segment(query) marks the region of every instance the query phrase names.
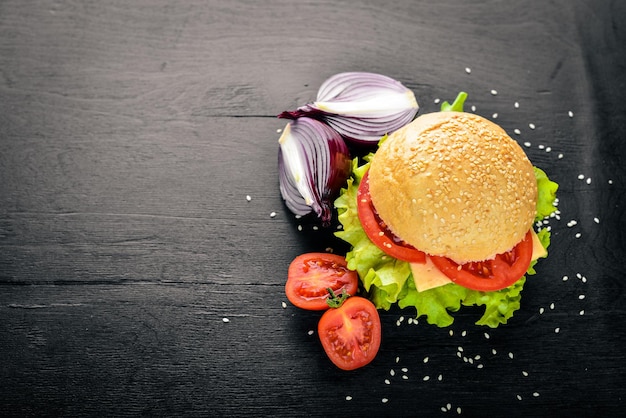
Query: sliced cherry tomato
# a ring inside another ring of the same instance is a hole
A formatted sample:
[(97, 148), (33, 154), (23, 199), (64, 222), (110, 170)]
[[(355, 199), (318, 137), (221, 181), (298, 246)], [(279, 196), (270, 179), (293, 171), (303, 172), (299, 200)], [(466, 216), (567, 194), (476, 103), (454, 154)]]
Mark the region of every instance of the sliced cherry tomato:
[(339, 368), (343, 370), (353, 370), (369, 364), (375, 357), (379, 349), (381, 341), (381, 324), (379, 314), (373, 303), (362, 297), (354, 296), (348, 298), (340, 307), (330, 309), (323, 314), (318, 325), (318, 334), (323, 347), (330, 360)]
[(445, 257), (429, 256), (436, 267), (455, 283), (467, 288), (480, 291), (494, 291), (503, 289), (510, 286), (520, 279), (527, 271), (531, 261), (533, 247), (531, 231), (529, 231), (521, 242), (508, 252), (496, 255), (494, 259), (477, 262), (471, 262), (460, 265)]
[(379, 248), (387, 254), (397, 259), (410, 262), (421, 263), (425, 263), (426, 259), (425, 253), (415, 248), (394, 235), (389, 229), (386, 224), (378, 215), (371, 200), (369, 189), (368, 170), (361, 180), (357, 193), (357, 210), (359, 219), (362, 226), (369, 239)]
[(324, 310), (329, 308), (326, 301), (329, 296), (328, 287), (336, 293), (347, 293), (354, 296), (358, 289), (358, 276), (356, 272), (348, 269), (345, 257), (328, 253), (307, 253), (296, 257), (289, 266), (285, 292), (288, 299), (291, 303), (300, 308), (310, 310)]

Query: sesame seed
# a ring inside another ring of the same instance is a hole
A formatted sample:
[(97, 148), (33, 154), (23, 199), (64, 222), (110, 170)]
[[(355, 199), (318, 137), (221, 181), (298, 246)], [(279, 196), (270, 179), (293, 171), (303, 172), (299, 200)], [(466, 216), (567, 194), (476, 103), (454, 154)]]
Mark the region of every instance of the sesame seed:
[(248, 202), (252, 200), (251, 196), (250, 195), (246, 195), (246, 199)]
[(406, 375), (402, 375), (402, 379), (404, 380), (408, 380), (410, 378)]
[(388, 402), (388, 398), (382, 398), (382, 403), (387, 403)]
[(568, 112), (568, 116), (571, 118), (573, 118), (574, 114), (571, 110)]
[(493, 89), (489, 92), (493, 95), (494, 95), (494, 96), (498, 94), (497, 90)]
[(608, 182), (608, 184), (613, 184), (613, 180), (609, 179)]
[(395, 362), (396, 364), (399, 363), (400, 360), (399, 356), (395, 358)]
[(475, 112), (476, 111), (476, 107), (477, 106), (473, 105), (471, 107), (472, 112)]
[(575, 220), (570, 220), (567, 224), (568, 227), (572, 227), (576, 225), (577, 225), (577, 221)]
[(284, 310), (285, 308), (286, 310), (287, 306), (286, 302), (283, 301), (282, 303), (281, 301), (281, 305)]
[(278, 128), (276, 131), (277, 133), (281, 133), (282, 132), (282, 128)]
[(551, 303), (550, 305), (550, 309), (553, 310), (554, 310), (555, 306), (555, 303)]
[(514, 132), (516, 135), (520, 135), (521, 133), (520, 129), (516, 128), (515, 127)]
[(564, 275), (562, 279), (564, 281), (566, 281), (570, 278), (566, 275)]
[(497, 119), (498, 117), (498, 113), (493, 113), (492, 117), (493, 119)]
[(308, 333), (309, 337), (310, 336), (314, 334), (314, 330), (309, 330)]
[(558, 327), (556, 328), (555, 328), (554, 332), (557, 333), (559, 333), (560, 332), (560, 328)]
[(516, 398), (520, 401), (522, 400), (522, 396), (518, 394), (517, 396), (516, 394)]
[(299, 230), (297, 231), (302, 231), (303, 229), (302, 225), (298, 225), (297, 229)]
[(461, 414), (462, 412), (462, 411), (461, 407), (457, 407), (456, 410), (457, 414)]
[(429, 359), (429, 357), (426, 357), (423, 359), (423, 363), (428, 363)]
[(438, 98), (434, 99), (434, 103), (437, 104), (441, 103), (440, 102), (440, 100), (441, 99)]
[(348, 401), (352, 400), (352, 396), (348, 395), (344, 398)]
[(530, 147), (531, 145), (531, 143), (527, 141), (522, 144), (526, 147)]
[(511, 360), (512, 358), (513, 360), (514, 356), (512, 352), (510, 352), (509, 351), (508, 356)]
[(459, 346), (457, 349), (458, 352), (463, 352), (463, 347)]
[(471, 69), (470, 67), (466, 67), (465, 70), (465, 71), (467, 74), (471, 74)]
[(538, 149), (543, 149), (541, 150), (545, 149), (545, 145), (540, 144), (539, 146), (538, 144)]
[(576, 233), (575, 235), (575, 239), (576, 237), (577, 239), (581, 237), (581, 233)]
[(442, 374), (439, 374), (437, 378), (438, 381), (442, 381), (443, 377)]
[(491, 338), (490, 337), (490, 336), (486, 331), (484, 334), (484, 338), (487, 339)]
[(271, 212), (269, 216), (271, 217), (269, 218), (274, 218), (276, 216), (276, 212)]
[(586, 180), (587, 185), (588, 184), (591, 184), (591, 179), (589, 176)]
[(479, 364), (476, 366), (478, 369), (482, 369), (484, 367), (483, 364)]
[(385, 379), (384, 383), (388, 385), (391, 383), (389, 379)]
[(492, 349), (492, 354), (495, 355), (497, 354), (497, 350), (495, 349), (496, 348)]
[(427, 375), (423, 377), (423, 381), (428, 381), (430, 380), (430, 376)]
[(546, 153), (547, 152), (551, 152), (552, 150), (552, 148), (548, 146), (548, 147), (545, 148)]
[(534, 130), (535, 128), (536, 127), (534, 123), (529, 123), (529, 125), (528, 125), (530, 129)]
[(585, 310), (581, 310), (579, 313), (580, 316), (583, 316), (585, 314)]
[(533, 395), (533, 397), (539, 397), (539, 393), (538, 392), (534, 392)]
[(514, 104), (514, 108), (517, 108), (515, 109), (519, 108), (520, 104), (519, 106), (519, 102), (515, 102)]
[(539, 314), (543, 314), (545, 310), (542, 306), (539, 310)]
[(594, 222), (599, 224), (600, 220), (599, 222), (599, 218), (595, 217), (594, 218)]
[(563, 154), (561, 153), (558, 154), (558, 159), (562, 159), (563, 158)]
[(585, 299), (585, 295), (583, 294), (582, 294), (578, 296), (578, 299), (581, 300)]
[(465, 337), (467, 335), (467, 331), (463, 330), (465, 331), (462, 331), (461, 336)]
[(395, 376), (395, 370), (393, 369), (391, 369), (389, 374), (392, 376)]
[(405, 367), (400, 370), (405, 373), (408, 372), (408, 368)]
[(447, 412), (447, 409), (445, 407), (441, 407), (441, 411), (443, 412)]

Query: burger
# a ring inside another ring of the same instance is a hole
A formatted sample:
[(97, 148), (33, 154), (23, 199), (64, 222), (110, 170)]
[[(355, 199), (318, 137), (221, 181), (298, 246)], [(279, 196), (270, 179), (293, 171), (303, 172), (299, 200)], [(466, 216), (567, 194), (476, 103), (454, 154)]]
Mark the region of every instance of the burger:
[(451, 314), (464, 306), (485, 306), (485, 312), (476, 324), (495, 327), (506, 322), (520, 306), (521, 292), (527, 276), (535, 273), (534, 266), (538, 259), (546, 257), (550, 236), (550, 229), (537, 226), (555, 210), (557, 184), (549, 180), (543, 171), (532, 164), (519, 144), (498, 125), (478, 115), (452, 109), (447, 110), (423, 115), (382, 139), (376, 152), (354, 161), (352, 175), (335, 204), (342, 227), (335, 235), (352, 245), (346, 256), (348, 267), (359, 273), (364, 290), (378, 308), (388, 309), (396, 302), (401, 308), (414, 307), (418, 316), (425, 316), (428, 322), (440, 326), (448, 326), (455, 320)]

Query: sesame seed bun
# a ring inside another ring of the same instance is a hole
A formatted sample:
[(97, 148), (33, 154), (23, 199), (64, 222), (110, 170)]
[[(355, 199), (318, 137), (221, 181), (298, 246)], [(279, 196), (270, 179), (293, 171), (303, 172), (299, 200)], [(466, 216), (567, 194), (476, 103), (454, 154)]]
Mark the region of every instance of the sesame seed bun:
[(536, 214), (537, 186), (532, 165), (522, 149), (501, 127), (477, 115), (461, 112), (437, 112), (423, 115), (389, 136), (381, 145), (373, 157), (368, 177), (372, 202), (380, 217), (399, 238), (430, 255), (446, 256), (459, 263), (486, 260), (511, 249), (522, 240), (532, 225)]

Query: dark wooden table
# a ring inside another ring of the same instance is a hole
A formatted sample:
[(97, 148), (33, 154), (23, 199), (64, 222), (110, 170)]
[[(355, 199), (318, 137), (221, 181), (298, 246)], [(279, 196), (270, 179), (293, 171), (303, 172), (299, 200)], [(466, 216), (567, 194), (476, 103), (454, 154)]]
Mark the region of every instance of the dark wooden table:
[[(85, 1), (1, 0), (0, 5), (0, 401), (0, 416), (448, 416), (614, 416), (626, 406), (626, 314), (624, 300), (626, 153), (626, 2), (585, 0), (529, 1), (251, 1)], [(560, 184), (560, 220), (552, 219), (552, 251), (525, 288), (521, 309), (508, 325), (494, 330), (474, 326), (477, 311), (461, 310), (449, 330), (412, 322), (415, 312), (394, 308), (381, 314), (384, 328), (381, 352), (372, 364), (355, 372), (339, 372), (325, 357), (314, 331), (319, 316), (287, 304), (283, 289), (289, 262), (302, 252), (343, 248), (331, 233), (296, 221), (283, 205), (278, 189), (277, 140), (284, 123), (274, 115), (312, 100), (323, 79), (342, 71), (376, 71), (398, 79), (415, 92), (423, 113), (438, 110), (437, 100), (452, 100), (459, 90), (465, 90), (476, 113), (496, 120), (526, 147), (529, 158)]]

